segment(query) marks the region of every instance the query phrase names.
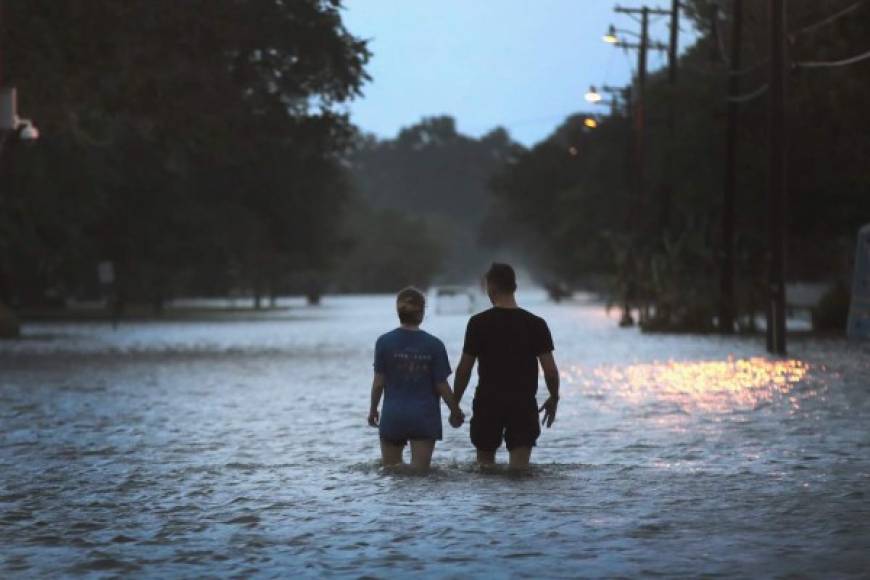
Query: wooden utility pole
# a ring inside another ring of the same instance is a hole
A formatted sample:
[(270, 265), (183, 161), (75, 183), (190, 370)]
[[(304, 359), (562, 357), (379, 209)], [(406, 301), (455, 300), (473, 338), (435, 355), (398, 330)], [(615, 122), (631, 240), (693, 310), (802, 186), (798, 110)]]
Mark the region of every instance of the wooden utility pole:
[(645, 161), (646, 138), (645, 133), (645, 99), (647, 72), (647, 57), (649, 49), (666, 50), (667, 48), (659, 43), (651, 43), (649, 39), (649, 15), (670, 15), (671, 11), (644, 6), (640, 8), (626, 8), (617, 6), (613, 9), (617, 13), (641, 16), (641, 30), (638, 43), (620, 41), (615, 44), (618, 47), (638, 50), (637, 75), (637, 96), (634, 103), (634, 114), (637, 164), (636, 162), (638, 194), (638, 204), (647, 205)]
[[(630, 208), (628, 214), (629, 218), (633, 223), (631, 227), (638, 231), (646, 231), (647, 223), (638, 223), (646, 219), (648, 205), (645, 162), (646, 156), (646, 133), (645, 102), (647, 71), (647, 55), (650, 48), (664, 50), (664, 46), (658, 43), (652, 44), (649, 39), (649, 18), (651, 14), (669, 15), (670, 11), (644, 6), (640, 8), (627, 8), (616, 6), (614, 12), (641, 16), (641, 32), (638, 36), (640, 42), (634, 43), (620, 41), (616, 42), (616, 47), (638, 49), (637, 80), (637, 97), (633, 103), (633, 114), (628, 117), (634, 121), (635, 153), (635, 170), (634, 175), (637, 192), (637, 198)], [(628, 252), (628, 269), (626, 273), (629, 288), (633, 288), (635, 284), (632, 264), (636, 251), (635, 242), (631, 240)], [(630, 299), (626, 297), (619, 326), (630, 326), (634, 324), (630, 311)], [(632, 290), (627, 290), (626, 294), (632, 294)]]
[(661, 186), (659, 222), (660, 228), (667, 236), (670, 228), (670, 217), (674, 183), (674, 153), (673, 149), (676, 138), (676, 91), (678, 71), (678, 54), (680, 7), (680, 0), (672, 0), (672, 5), (670, 13), (670, 36), (668, 46), (668, 80), (671, 92), (667, 110), (668, 148), (666, 156), (665, 181)]
[(642, 208), (647, 205), (647, 197), (645, 173), (646, 134), (645, 127), (645, 103), (647, 68), (647, 58), (649, 43), (648, 33), (649, 17), (649, 8), (645, 6), (641, 8), (641, 33), (640, 46), (638, 52), (638, 100), (636, 108), (637, 122), (637, 141), (639, 202)]
[(734, 249), (736, 168), (739, 113), (740, 104), (736, 100), (740, 91), (740, 78), (738, 72), (741, 66), (742, 40), (743, 0), (733, 0), (730, 60), (728, 84), (727, 126), (725, 160), (725, 177), (723, 191), (721, 223), (722, 241), (720, 271), (720, 296), (718, 318), (719, 332), (730, 334), (734, 332), (735, 313), (734, 292)]
[(767, 348), (770, 353), (786, 355), (785, 292), (786, 234), (785, 226), (786, 196), (787, 183), (786, 174), (785, 102), (785, 80), (787, 65), (785, 25), (786, 21), (785, 0), (769, 0), (770, 22), (770, 91), (768, 100), (769, 114), (769, 153), (768, 228), (768, 273)]

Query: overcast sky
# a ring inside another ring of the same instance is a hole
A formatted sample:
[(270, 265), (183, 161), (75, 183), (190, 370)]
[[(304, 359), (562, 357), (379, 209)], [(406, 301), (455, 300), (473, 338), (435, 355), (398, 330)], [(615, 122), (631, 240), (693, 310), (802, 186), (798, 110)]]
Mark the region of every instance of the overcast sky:
[[(582, 99), (590, 84), (626, 85), (636, 62), (636, 55), (607, 45), (600, 39), (610, 23), (629, 30), (639, 31), (639, 24), (626, 15), (613, 14), (614, 5), (639, 7), (641, 0), (405, 0), (345, 0), (344, 23), (353, 34), (369, 39), (373, 56), (367, 68), (372, 79), (364, 88), (365, 95), (349, 106), (354, 122), (365, 130), (382, 137), (393, 137), (401, 127), (413, 124), (425, 116), (447, 114), (455, 117), (460, 131), (477, 137), (497, 126), (505, 126), (515, 139), (529, 146), (545, 137), (570, 113), (597, 109)], [(668, 19), (656, 16), (652, 28), (652, 40), (668, 41)], [(650, 52), (650, 70), (663, 66), (666, 55)], [(669, 0), (647, 0), (647, 5), (670, 8)], [(692, 39), (686, 34), (681, 35), (681, 47), (685, 47)], [(690, 28), (685, 19), (681, 28)]]

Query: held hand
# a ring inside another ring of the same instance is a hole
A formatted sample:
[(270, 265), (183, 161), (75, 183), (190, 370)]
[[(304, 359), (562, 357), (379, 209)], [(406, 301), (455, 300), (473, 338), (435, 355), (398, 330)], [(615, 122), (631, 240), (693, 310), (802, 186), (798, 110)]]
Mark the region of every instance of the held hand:
[(457, 410), (457, 412), (451, 412), (449, 419), (449, 423), (453, 428), (457, 428), (461, 427), (464, 422), (465, 417), (461, 410)]
[(374, 427), (379, 427), (379, 414), (377, 409), (372, 409), (369, 414), (368, 418), (368, 422), (369, 426)]
[(541, 422), (542, 425), (546, 425), (547, 428), (550, 428), (555, 420), (558, 402), (558, 397), (555, 398), (550, 396), (539, 409), (538, 412), (544, 412)]

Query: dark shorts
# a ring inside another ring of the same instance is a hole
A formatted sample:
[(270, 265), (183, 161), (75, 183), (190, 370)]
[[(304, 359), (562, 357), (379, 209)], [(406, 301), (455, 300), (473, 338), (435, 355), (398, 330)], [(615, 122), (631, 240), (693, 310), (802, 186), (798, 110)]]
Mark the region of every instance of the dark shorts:
[(475, 397), (472, 408), (473, 412), (470, 424), (471, 441), (476, 448), (482, 451), (493, 451), (500, 447), (504, 439), (508, 451), (520, 447), (534, 447), (541, 431), (539, 421), (537, 403), (534, 397), (515, 400), (483, 400)]

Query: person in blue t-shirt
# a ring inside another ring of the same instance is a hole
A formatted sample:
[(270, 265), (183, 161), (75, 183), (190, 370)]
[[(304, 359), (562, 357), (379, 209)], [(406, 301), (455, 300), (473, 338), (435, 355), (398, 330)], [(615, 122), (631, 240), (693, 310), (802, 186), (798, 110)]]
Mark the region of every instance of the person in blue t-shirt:
[[(412, 467), (422, 470), (428, 469), (436, 441), (442, 439), (442, 429), (439, 397), (443, 398), (451, 412), (449, 422), (456, 429), (464, 422), (464, 415), (456, 402), (447, 379), (452, 372), (444, 345), (438, 338), (420, 329), (425, 311), (425, 297), (418, 289), (408, 287), (398, 293), (396, 307), (401, 326), (378, 337), (375, 348), (374, 373), (371, 395), (371, 406), (368, 418), (369, 425), (379, 429), (382, 457), (384, 466), (401, 464), (404, 446), (410, 440)], [(383, 393), (384, 399), (383, 408), (379, 415), (378, 408)]]

